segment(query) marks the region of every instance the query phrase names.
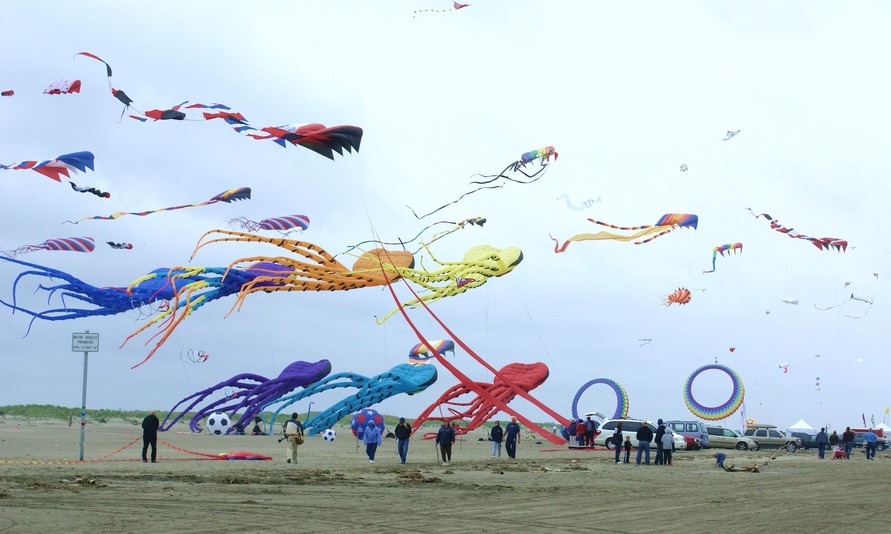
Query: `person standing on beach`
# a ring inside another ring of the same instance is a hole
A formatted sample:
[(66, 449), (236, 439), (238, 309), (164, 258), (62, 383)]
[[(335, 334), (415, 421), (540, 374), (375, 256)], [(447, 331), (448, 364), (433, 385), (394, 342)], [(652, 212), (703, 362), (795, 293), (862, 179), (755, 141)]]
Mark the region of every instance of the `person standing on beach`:
[(673, 436), (671, 432), (665, 431), (661, 437), (660, 443), (662, 451), (663, 456), (662, 461), (662, 465), (672, 466), (672, 458)]
[(160, 422), (156, 414), (156, 411), (152, 410), (149, 415), (144, 418), (142, 422), (143, 434), (142, 462), (147, 463), (147, 451), (150, 445), (151, 447), (151, 462), (156, 463), (157, 434), (160, 424)]
[(575, 439), (577, 430), (577, 424), (574, 418), (569, 419), (570, 422), (567, 428), (568, 440), (571, 447), (573, 439)]
[(846, 429), (842, 436), (842, 441), (844, 446), (845, 458), (849, 460), (853, 446), (855, 434), (850, 427), (846, 427)]
[(816, 443), (818, 447), (818, 456), (821, 460), (825, 458), (825, 452), (829, 443), (829, 439), (825, 431), (825, 427), (822, 427), (816, 436)]
[(624, 459), (624, 463), (626, 464), (630, 463), (630, 457), (632, 446), (631, 439), (630, 441), (630, 436), (626, 436), (623, 444), (625, 452)]
[(839, 441), (839, 437), (836, 431), (834, 429), (832, 433), (833, 434), (830, 434), (828, 438), (830, 447), (834, 449), (838, 446)]
[(363, 434), (362, 441), (366, 447), (366, 452), (370, 463), (374, 463), (374, 460), (377, 447), (382, 443), (382, 435), (381, 431), (374, 422), (373, 420), (369, 420)]
[(287, 459), (287, 463), (297, 464), (298, 448), (303, 441), (303, 433), (304, 429), (302, 424), (299, 420), (299, 413), (293, 412), (291, 418), (284, 425), (284, 433), (288, 443), (290, 455), (290, 458)]
[(516, 458), (516, 452), (521, 430), (520, 426), (517, 422), (516, 417), (512, 417), (510, 422), (505, 428), (505, 448), (509, 458), (514, 459)]
[(448, 421), (443, 420), (441, 428), (438, 430), (436, 438), (436, 443), (439, 447), (442, 455), (443, 465), (446, 466), (450, 465), (452, 446), (455, 440), (455, 433)]
[(594, 447), (594, 441), (597, 428), (597, 424), (596, 421), (592, 420), (590, 416), (587, 416), (585, 423), (585, 437), (586, 443), (588, 447)]
[(636, 457), (636, 464), (640, 466), (642, 454), (645, 452), (645, 464), (650, 465), (650, 445), (653, 438), (653, 432), (647, 421), (642, 421), (641, 427), (636, 434), (636, 438), (638, 441), (638, 449)]
[(869, 431), (865, 433), (864, 438), (864, 444), (866, 455), (866, 460), (874, 460), (876, 449), (877, 434), (870, 428)]
[(490, 432), (490, 436), (492, 441), (492, 457), (501, 457), (501, 450), (504, 433), (499, 421), (495, 421), (494, 425)]
[(622, 422), (617, 422), (616, 429), (611, 439), (611, 443), (615, 445), (615, 463), (617, 464), (621, 463), (620, 459), (620, 455), (623, 447), (623, 439)]
[(657, 449), (654, 463), (657, 465), (663, 464), (663, 443), (662, 439), (666, 431), (666, 426), (661, 418), (657, 422), (658, 427), (655, 436), (655, 441)]
[(411, 433), (411, 427), (405, 421), (405, 417), (400, 417), (399, 422), (394, 431), (397, 442), (397, 450), (402, 464), (406, 463), (409, 444), (409, 440)]
[(587, 445), (586, 438), (586, 431), (584, 422), (580, 417), (576, 424), (576, 434), (578, 443), (580, 447), (584, 447)]

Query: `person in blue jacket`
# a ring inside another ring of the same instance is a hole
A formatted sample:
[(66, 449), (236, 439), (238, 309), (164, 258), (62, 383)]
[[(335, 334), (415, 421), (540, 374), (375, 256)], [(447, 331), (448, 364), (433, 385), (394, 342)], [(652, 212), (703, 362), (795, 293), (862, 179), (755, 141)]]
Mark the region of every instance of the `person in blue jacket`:
[(436, 443), (440, 448), (444, 467), (450, 465), (451, 459), (452, 445), (455, 441), (456, 436), (455, 431), (451, 426), (447, 420), (443, 420), (441, 427), (437, 433), (436, 439)]
[(369, 459), (370, 463), (374, 463), (374, 460), (377, 447), (382, 443), (382, 438), (381, 431), (374, 422), (373, 420), (369, 420), (363, 434), (362, 440), (366, 447), (366, 453)]
[(505, 428), (505, 448), (508, 454), (509, 458), (514, 459), (516, 458), (516, 451), (521, 429), (517, 421), (516, 417), (512, 417), (510, 422)]
[(492, 441), (492, 457), (501, 457), (501, 450), (504, 433), (499, 421), (495, 421), (494, 425), (490, 432), (490, 436)]

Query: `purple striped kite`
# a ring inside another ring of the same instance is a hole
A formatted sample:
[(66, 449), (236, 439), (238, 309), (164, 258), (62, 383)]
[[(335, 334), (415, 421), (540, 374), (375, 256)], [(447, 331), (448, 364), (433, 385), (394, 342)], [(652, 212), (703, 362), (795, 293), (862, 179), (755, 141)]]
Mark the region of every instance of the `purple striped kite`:
[(59, 238), (49, 239), (42, 243), (34, 245), (27, 245), (21, 246), (12, 251), (3, 251), (2, 253), (8, 257), (13, 258), (20, 254), (42, 250), (53, 251), (92, 252), (96, 246), (93, 238), (87, 237), (70, 237), (68, 238)]

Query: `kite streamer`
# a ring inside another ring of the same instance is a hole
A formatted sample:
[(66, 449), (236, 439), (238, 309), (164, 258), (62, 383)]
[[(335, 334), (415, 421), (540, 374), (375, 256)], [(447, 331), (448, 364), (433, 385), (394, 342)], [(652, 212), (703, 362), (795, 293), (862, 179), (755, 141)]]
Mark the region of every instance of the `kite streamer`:
[(561, 245), (557, 239), (550, 237), (555, 243), (555, 253), (563, 253), (571, 242), (593, 240), (604, 240), (631, 241), (646, 236), (651, 236), (633, 243), (637, 245), (645, 244), (678, 228), (691, 228), (696, 229), (698, 225), (698, 216), (694, 214), (674, 213), (666, 213), (653, 225), (623, 227), (589, 218), (588, 221), (598, 225), (619, 230), (635, 232), (629, 235), (624, 235), (602, 231), (595, 234), (586, 233), (577, 235), (570, 238)]
[(76, 224), (82, 221), (89, 220), (111, 220), (118, 219), (126, 215), (146, 216), (151, 214), (160, 212), (211, 205), (220, 202), (230, 203), (233, 201), (242, 200), (251, 198), (251, 189), (247, 187), (229, 189), (221, 193), (204, 202), (175, 206), (140, 212), (117, 212), (107, 216), (90, 216), (81, 218), (76, 221), (64, 221), (66, 222)]
[(584, 384), (578, 391), (573, 399), (572, 408), (572, 414), (575, 419), (579, 419), (578, 410), (578, 403), (583, 393), (590, 387), (597, 384), (604, 384), (610, 386), (616, 394), (617, 398), (617, 407), (611, 419), (617, 419), (627, 417), (629, 406), (629, 399), (626, 390), (619, 384), (615, 381), (607, 378), (596, 378)]
[(844, 252), (848, 245), (848, 241), (833, 237), (827, 237), (817, 238), (808, 236), (800, 233), (793, 228), (783, 226), (778, 220), (765, 213), (756, 215), (751, 208), (746, 208), (756, 219), (762, 217), (768, 220), (772, 229), (776, 231), (784, 234), (791, 238), (800, 239), (809, 241), (822, 251), (832, 249)]
[[(684, 388), (684, 400), (687, 407), (693, 414), (702, 419), (712, 421), (723, 419), (728, 417), (737, 411), (744, 399), (744, 386), (739, 375), (729, 367), (718, 364), (710, 364), (701, 367), (693, 372), (686, 380)], [(692, 392), (692, 385), (697, 376), (706, 370), (717, 370), (726, 373), (731, 379), (733, 383), (733, 391), (728, 401), (718, 406), (711, 407), (698, 403), (694, 398)]]

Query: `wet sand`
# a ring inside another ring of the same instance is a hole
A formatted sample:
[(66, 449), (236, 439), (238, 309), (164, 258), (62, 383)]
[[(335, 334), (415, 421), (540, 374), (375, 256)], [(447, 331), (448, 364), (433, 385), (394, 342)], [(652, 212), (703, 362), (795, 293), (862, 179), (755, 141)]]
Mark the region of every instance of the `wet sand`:
[[(884, 530), (891, 519), (891, 452), (879, 453), (873, 462), (856, 449), (850, 461), (819, 460), (815, 451), (784, 452), (768, 462), (774, 451), (728, 451), (727, 466), (760, 467), (760, 472), (726, 472), (714, 467), (713, 450), (678, 452), (674, 466), (614, 464), (613, 452), (567, 450), (540, 439), (523, 439), (516, 460), (492, 458), (484, 433), (472, 433), (454, 446), (452, 465), (441, 466), (433, 442), (412, 438), (407, 465), (400, 464), (394, 439), (385, 439), (372, 465), (347, 428), (338, 428), (334, 443), (310, 436), (300, 448), (298, 465), (285, 463), (286, 447), (276, 436), (214, 436), (171, 431), (159, 435), (175, 449), (159, 443), (159, 462), (141, 463), (141, 429), (126, 422), (87, 425), (84, 458), (97, 461), (78, 462), (80, 432), (76, 422), (0, 420), (0, 531), (19, 532), (82, 531), (105, 532), (342, 532), (392, 530), (415, 532), (492, 532), (519, 529), (529, 533), (568, 530), (621, 533), (701, 531), (720, 532), (830, 532), (868, 528)], [(272, 461), (220, 461), (187, 452), (215, 455), (232, 451), (247, 451), (274, 457)]]

